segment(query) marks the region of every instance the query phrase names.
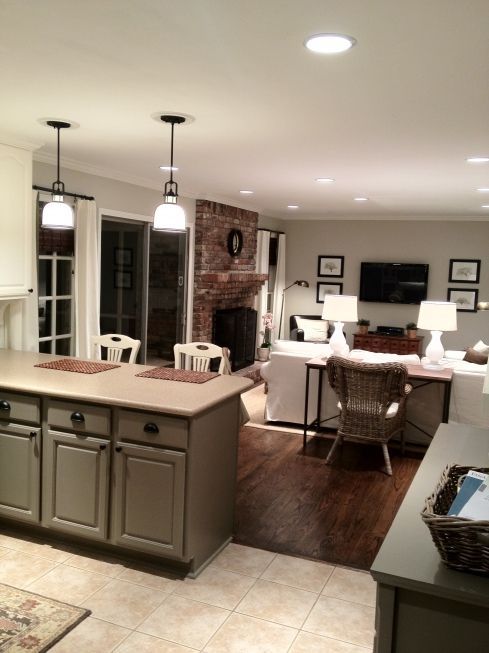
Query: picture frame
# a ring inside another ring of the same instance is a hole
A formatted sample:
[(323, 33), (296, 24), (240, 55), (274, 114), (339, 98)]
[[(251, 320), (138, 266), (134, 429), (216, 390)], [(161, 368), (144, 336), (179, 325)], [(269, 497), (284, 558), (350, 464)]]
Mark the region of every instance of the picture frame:
[(318, 282), (317, 285), (316, 303), (324, 303), (324, 298), (326, 294), (340, 295), (343, 291), (343, 283)]
[(343, 277), (344, 267), (344, 256), (320, 255), (318, 258), (318, 268), (317, 277)]
[(123, 270), (114, 270), (114, 288), (132, 289), (132, 272)]
[(447, 297), (447, 301), (454, 302), (457, 304), (457, 312), (477, 312), (478, 294), (478, 289), (448, 288)]
[(450, 259), (449, 266), (449, 277), (448, 281), (451, 283), (479, 283), (481, 262), (481, 259)]
[(118, 266), (124, 267), (128, 267), (132, 266), (133, 262), (133, 252), (132, 248), (126, 248), (114, 247), (114, 264)]

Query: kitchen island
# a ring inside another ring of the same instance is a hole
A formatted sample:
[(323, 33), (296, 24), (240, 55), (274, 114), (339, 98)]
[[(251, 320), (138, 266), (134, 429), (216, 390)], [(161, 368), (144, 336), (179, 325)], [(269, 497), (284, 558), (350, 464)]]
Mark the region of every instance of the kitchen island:
[(230, 540), (232, 535), (240, 412), (240, 394), (253, 385), (249, 379), (223, 375), (198, 383), (135, 376), (152, 368), (145, 366), (124, 364), (92, 374), (44, 368), (36, 365), (63, 359), (59, 356), (0, 349), (0, 517), (4, 523), (27, 525), (33, 532), (57, 535), (78, 542), (91, 543), (114, 553), (145, 557), (194, 577)]

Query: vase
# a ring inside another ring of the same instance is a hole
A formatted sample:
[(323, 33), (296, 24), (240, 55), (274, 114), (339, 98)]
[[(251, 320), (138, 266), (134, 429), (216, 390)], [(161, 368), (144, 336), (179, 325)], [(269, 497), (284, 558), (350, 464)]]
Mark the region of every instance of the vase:
[(415, 330), (407, 329), (407, 337), (411, 339), (413, 339), (417, 337), (417, 330)]
[(368, 325), (358, 325), (358, 333), (362, 335), (367, 335), (368, 333)]
[(270, 348), (268, 347), (258, 347), (257, 350), (257, 359), (260, 361), (268, 361), (270, 353)]

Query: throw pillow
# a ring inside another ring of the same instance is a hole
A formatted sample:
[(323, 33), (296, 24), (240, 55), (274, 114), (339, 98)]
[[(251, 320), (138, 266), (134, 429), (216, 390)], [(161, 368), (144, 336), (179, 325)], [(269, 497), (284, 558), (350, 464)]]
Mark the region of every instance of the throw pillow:
[(473, 347), (474, 350), (481, 353), (488, 354), (489, 352), (489, 345), (487, 345), (481, 340), (479, 340)]
[(480, 365), (487, 364), (488, 360), (488, 353), (483, 353), (478, 351), (474, 348), (468, 348), (466, 352), (463, 360)]
[(327, 335), (329, 323), (325, 320), (320, 319), (318, 320), (302, 318), (296, 317), (297, 327), (304, 331), (304, 340), (312, 342), (325, 342), (327, 339)]

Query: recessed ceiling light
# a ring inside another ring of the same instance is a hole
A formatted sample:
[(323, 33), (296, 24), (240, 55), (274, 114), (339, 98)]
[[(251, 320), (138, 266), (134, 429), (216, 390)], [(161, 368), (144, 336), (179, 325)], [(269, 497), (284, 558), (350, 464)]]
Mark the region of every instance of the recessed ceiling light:
[(178, 171), (179, 169), (178, 167), (174, 166), (160, 166), (160, 168), (162, 171), (166, 171), (168, 172), (172, 170), (173, 171)]
[(242, 194), (252, 194), (255, 192), (251, 190), (240, 190), (239, 192)]
[(480, 192), (489, 192), (489, 188), (478, 188), (477, 191)]
[(308, 37), (304, 42), (305, 47), (314, 52), (322, 54), (333, 54), (343, 52), (353, 47), (356, 43), (356, 39), (346, 35), (327, 33), (318, 34)]
[(481, 157), (477, 156), (479, 157), (470, 157), (466, 159), (467, 162), (472, 163), (485, 163), (489, 162), (489, 157)]
[(489, 209), (489, 205), (482, 205), (482, 208), (487, 209)]
[(287, 208), (290, 209), (298, 209), (299, 207), (299, 205), (288, 205)]
[(319, 183), (333, 183), (335, 180), (332, 178), (316, 178), (315, 181)]
[(368, 201), (368, 198), (366, 197), (356, 197), (355, 196), (354, 201), (360, 202), (364, 202)]

